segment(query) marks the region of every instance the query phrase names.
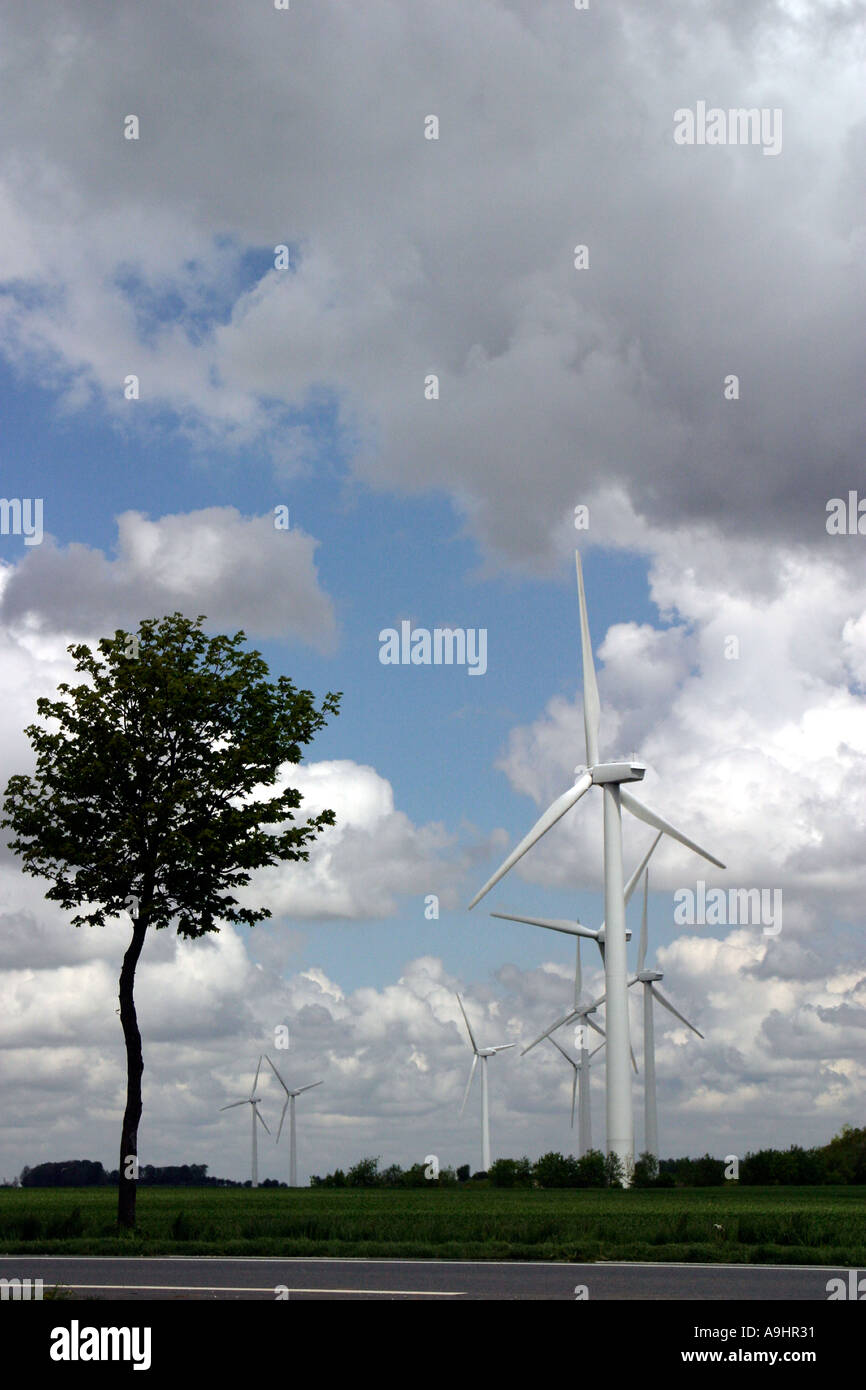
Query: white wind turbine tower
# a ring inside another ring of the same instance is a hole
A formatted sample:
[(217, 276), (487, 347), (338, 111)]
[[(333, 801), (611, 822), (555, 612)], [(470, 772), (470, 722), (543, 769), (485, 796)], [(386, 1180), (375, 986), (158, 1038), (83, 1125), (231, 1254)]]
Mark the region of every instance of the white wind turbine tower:
[(623, 878), (621, 806), (625, 806), (633, 815), (675, 839), (719, 867), (724, 864), (622, 788), (625, 783), (643, 780), (646, 766), (633, 760), (600, 761), (598, 744), (600, 709), (579, 552), (575, 552), (580, 610), (586, 765), (575, 768), (576, 781), (551, 805), (468, 905), (471, 909), (536, 842), (594, 786), (602, 787), (604, 816), (605, 987), (607, 1042), (606, 1086), (607, 1150), (618, 1155), (628, 1184), (634, 1161), (634, 1133), (631, 1087), (624, 887)]
[(278, 1145), (287, 1107), (290, 1111), (290, 1175), (289, 1186), (294, 1189), (297, 1185), (297, 1161), (296, 1138), (295, 1100), (298, 1095), (323, 1083), (319, 1081), (299, 1088), (289, 1089), (268, 1055), (267, 1060), (279, 1082), (286, 1094), (286, 1100), (284, 1104), (276, 1139)]
[(251, 1185), (254, 1189), (258, 1187), (258, 1162), (256, 1121), (262, 1124), (267, 1133), (271, 1133), (258, 1110), (260, 1099), (255, 1094), (260, 1072), (262, 1058), (260, 1054), (254, 1081), (248, 1098), (220, 1107), (221, 1111), (247, 1104), (251, 1105), (252, 1143), (252, 1180)]
[(468, 1097), (477, 1064), (480, 1058), (482, 1065), (481, 1075), (482, 1083), (482, 1171), (487, 1172), (490, 1166), (490, 1146), (487, 1065), (489, 1057), (515, 1046), (513, 1043), (478, 1049), (460, 995), (456, 995), (465, 1021), (474, 1055), (459, 1114), (462, 1114)]
[(645, 1148), (658, 1159), (659, 1155), (655, 1061), (653, 1003), (655, 999), (702, 1039), (704, 1035), (677, 1010), (657, 989), (656, 982), (664, 978), (662, 971), (645, 969), (645, 963), (648, 940), (647, 918), (648, 870), (644, 878), (644, 888), (641, 930), (636, 974), (630, 982), (630, 986), (640, 982), (643, 986), (644, 1052), (645, 1084)]

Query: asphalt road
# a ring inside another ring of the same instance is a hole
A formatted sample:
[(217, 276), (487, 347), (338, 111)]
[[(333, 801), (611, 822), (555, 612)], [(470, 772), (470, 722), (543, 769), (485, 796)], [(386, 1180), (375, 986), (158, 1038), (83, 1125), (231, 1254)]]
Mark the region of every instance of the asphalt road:
[(251, 1258), (140, 1258), (0, 1256), (0, 1279), (43, 1279), (44, 1289), (60, 1284), (73, 1291), (77, 1300), (260, 1300), (276, 1300), (278, 1288), (288, 1299), (483, 1300), (574, 1300), (578, 1295), (596, 1300), (686, 1300), (695, 1301), (762, 1300), (827, 1302), (827, 1280), (848, 1271), (827, 1267), (601, 1263), (596, 1264)]

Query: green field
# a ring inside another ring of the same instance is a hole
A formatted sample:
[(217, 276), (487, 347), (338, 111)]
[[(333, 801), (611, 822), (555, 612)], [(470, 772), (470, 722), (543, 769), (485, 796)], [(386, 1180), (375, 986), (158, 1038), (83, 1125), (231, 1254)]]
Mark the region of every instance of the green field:
[(139, 1190), (137, 1234), (118, 1238), (114, 1228), (116, 1189), (0, 1189), (0, 1253), (264, 1255), (564, 1260), (571, 1261), (615, 1260), (829, 1264), (850, 1267), (866, 1266), (866, 1187), (761, 1187), (664, 1190), (508, 1190), (210, 1189), (152, 1187)]

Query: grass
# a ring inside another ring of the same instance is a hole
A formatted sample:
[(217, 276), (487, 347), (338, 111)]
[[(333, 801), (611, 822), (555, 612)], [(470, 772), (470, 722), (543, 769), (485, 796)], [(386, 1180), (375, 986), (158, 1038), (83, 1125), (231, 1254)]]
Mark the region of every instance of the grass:
[(123, 1255), (267, 1255), (591, 1261), (606, 1260), (821, 1264), (848, 1267), (866, 1267), (866, 1187), (781, 1188), (722, 1188), (629, 1191), (488, 1189), (336, 1190), (142, 1188), (138, 1195), (138, 1227), (134, 1235), (118, 1236), (115, 1229), (116, 1189), (0, 1189), (0, 1253)]

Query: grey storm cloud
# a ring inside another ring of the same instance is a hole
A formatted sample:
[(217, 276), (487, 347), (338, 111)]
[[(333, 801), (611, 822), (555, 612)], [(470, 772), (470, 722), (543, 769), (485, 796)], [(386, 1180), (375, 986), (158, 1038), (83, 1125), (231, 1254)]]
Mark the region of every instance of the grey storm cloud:
[[(825, 504), (859, 477), (866, 412), (862, 238), (866, 105), (855, 53), (864, 5), (645, 5), (634, 0), (579, 12), (557, 0), (414, 5), (324, 3), (283, 12), (237, 3), (83, 4), (63, 9), (37, 1), (25, 8), (4, 5), (5, 86), (0, 167), (10, 266), (0, 317), (10, 355), (39, 354), (84, 381), (115, 391), (119, 361), (137, 344), (163, 404), (243, 429), (268, 428), (270, 409), (301, 406), (323, 387), (334, 392), (353, 468), (368, 482), (398, 490), (448, 489), (485, 543), (513, 560), (549, 561), (551, 531), (575, 505), (618, 483), (644, 521), (674, 530), (702, 523), (724, 534), (826, 543)], [(131, 259), (156, 291), (193, 259), (225, 269), (224, 237), (262, 250), (261, 277), (198, 342), (168, 329), (149, 357), (116, 275)], [(673, 112), (698, 102), (782, 110), (783, 149), (771, 160), (753, 147), (676, 146)], [(283, 242), (297, 251), (294, 271), (274, 271), (272, 247)], [(141, 139), (127, 143), (120, 134), (126, 112), (140, 116)], [(440, 400), (424, 400), (426, 374), (440, 376)], [(723, 399), (727, 374), (740, 377), (740, 400)], [(573, 267), (575, 244), (589, 246), (589, 269)], [(439, 140), (423, 138), (428, 114), (440, 119)], [(34, 302), (33, 285), (57, 292)]]

